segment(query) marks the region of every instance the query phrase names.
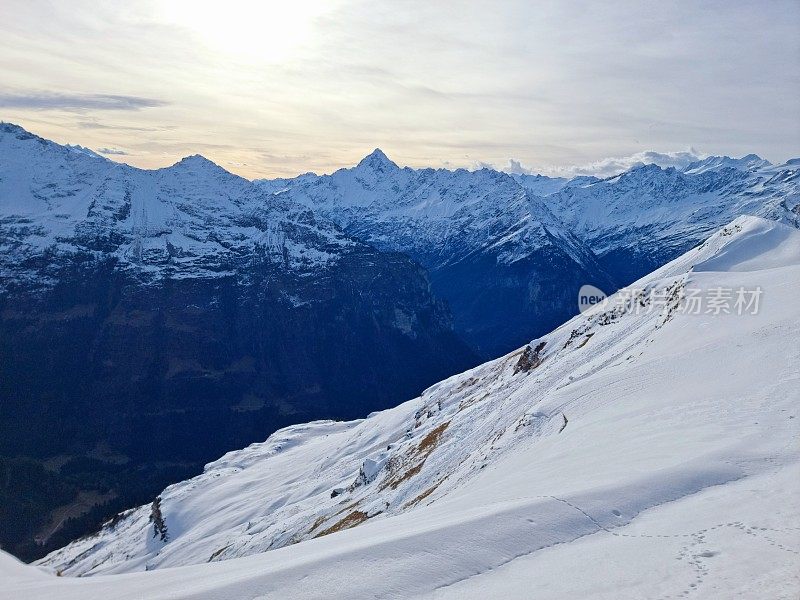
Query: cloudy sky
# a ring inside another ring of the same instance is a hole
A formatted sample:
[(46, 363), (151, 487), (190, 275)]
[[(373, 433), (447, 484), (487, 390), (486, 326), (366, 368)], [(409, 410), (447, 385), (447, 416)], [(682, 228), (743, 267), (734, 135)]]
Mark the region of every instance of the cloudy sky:
[(188, 154), (200, 153), (244, 176), (292, 175), (309, 170), (324, 172), (352, 164), (377, 146), (401, 165), (530, 168), (544, 172), (567, 172), (574, 166), (623, 164), (648, 151), (740, 155), (753, 152), (778, 162), (800, 153), (800, 1), (750, 2), (579, 2), (485, 1), (235, 0), (83, 1), (4, 0), (0, 31), (0, 120), (15, 122), (47, 138), (91, 147), (114, 159), (149, 168), (167, 165)]

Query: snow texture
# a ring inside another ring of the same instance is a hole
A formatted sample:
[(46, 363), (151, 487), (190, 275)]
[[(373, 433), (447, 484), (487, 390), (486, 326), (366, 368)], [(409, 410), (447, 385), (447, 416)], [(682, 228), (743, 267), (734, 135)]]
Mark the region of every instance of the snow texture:
[[(320, 421), (281, 429), (264, 442), (228, 454), (208, 465), (202, 475), (166, 488), (159, 498), (170, 541), (154, 544), (149, 505), (130, 511), (96, 535), (77, 541), (27, 568), (2, 555), (0, 598), (238, 598), (530, 598), (693, 598), (796, 598), (800, 589), (800, 454), (797, 449), (800, 363), (800, 231), (758, 217), (740, 217), (682, 256), (630, 286), (659, 293), (666, 301), (655, 310), (644, 310), (651, 295), (595, 307), (529, 344), (540, 358), (525, 369), (517, 369), (524, 348), (432, 386), (418, 398), (355, 422)], [(682, 289), (762, 288), (763, 301), (757, 314), (692, 314), (679, 310)]]

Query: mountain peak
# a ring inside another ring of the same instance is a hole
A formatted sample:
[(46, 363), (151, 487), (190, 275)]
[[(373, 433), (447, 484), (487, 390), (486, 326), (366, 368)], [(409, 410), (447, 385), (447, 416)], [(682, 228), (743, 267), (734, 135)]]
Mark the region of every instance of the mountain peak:
[(704, 159), (689, 164), (684, 170), (684, 172), (698, 174), (710, 170), (717, 170), (725, 168), (731, 168), (743, 171), (748, 171), (772, 165), (769, 161), (755, 154), (751, 153), (740, 158), (734, 158), (727, 156), (709, 156)]
[(194, 154), (183, 158), (172, 166), (171, 168), (179, 168), (198, 172), (200, 171), (229, 173), (226, 169), (209, 159), (199, 154)]
[(43, 142), (48, 141), (28, 131), (21, 126), (10, 122), (0, 121), (0, 133), (6, 133), (11, 134), (20, 140), (37, 139)]
[(219, 166), (209, 159), (199, 154), (193, 154), (195, 155), (190, 155), (183, 158), (175, 164), (192, 165), (210, 165)]
[(16, 124), (9, 122), (4, 121), (0, 121), (0, 131), (11, 133), (29, 133), (22, 127)]
[(398, 165), (389, 159), (381, 149), (375, 148), (371, 153), (364, 158), (358, 163), (357, 168), (367, 167), (373, 170), (379, 171), (384, 171), (392, 169), (397, 169)]

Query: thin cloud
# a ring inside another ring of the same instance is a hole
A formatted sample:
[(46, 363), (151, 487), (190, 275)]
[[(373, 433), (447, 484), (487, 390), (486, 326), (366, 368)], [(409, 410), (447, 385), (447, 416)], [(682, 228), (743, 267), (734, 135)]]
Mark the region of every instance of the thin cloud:
[(125, 151), (120, 149), (103, 147), (104, 148), (98, 148), (97, 151), (98, 152), (105, 155), (129, 155), (129, 153)]
[[(455, 13), (447, 4), (409, 0), (402, 11), (361, 0), (343, 1), (310, 24), (312, 35), (282, 62), (263, 61), (258, 47), (244, 53), (234, 39), (230, 48), (210, 48), (204, 35), (165, 18), (159, 2), (100, 3), (83, 0), (61, 3), (2, 0), (15, 19), (0, 20), (0, 55), (3, 59), (0, 111), (13, 120), (40, 125), (39, 134), (61, 141), (77, 141), (95, 148), (112, 144), (131, 152), (130, 162), (145, 168), (164, 166), (189, 153), (211, 154), (220, 164), (234, 164), (242, 176), (289, 176), (307, 171), (326, 172), (357, 163), (364, 147), (389, 147), (398, 164), (477, 168), (476, 158), (504, 170), (569, 176), (580, 173), (610, 175), (628, 168), (627, 156), (646, 148), (684, 149), (690, 141), (715, 154), (743, 155), (754, 152), (776, 163), (796, 155), (800, 121), (797, 100), (799, 40), (795, 32), (800, 6), (797, 0), (778, 0), (761, 6), (743, 2), (700, 8), (690, 2), (667, 3), (656, 12), (645, 3), (605, 3), (596, 7), (562, 3), (505, 2), (500, 5), (469, 0)], [(94, 91), (133, 95), (131, 101), (94, 95)], [(229, 142), (229, 148), (214, 148), (220, 139)]]
[(533, 174), (533, 170), (524, 166), (523, 166), (521, 162), (512, 158), (508, 162), (508, 166), (502, 170), (510, 174)]
[(663, 153), (652, 151), (639, 152), (628, 156), (604, 158), (587, 164), (555, 167), (543, 167), (539, 168), (526, 166), (516, 159), (510, 158), (506, 166), (498, 168), (488, 163), (478, 162), (475, 166), (493, 168), (511, 174), (542, 174), (550, 176), (567, 177), (583, 176), (610, 177), (624, 172), (638, 165), (654, 164), (663, 168), (674, 167), (678, 169), (684, 168), (693, 163), (709, 156), (692, 148), (687, 149), (689, 150)]
[(76, 123), (75, 127), (79, 129), (94, 130), (113, 130), (139, 132), (153, 132), (174, 130), (176, 126), (166, 126), (166, 125), (155, 127), (139, 127), (123, 125), (101, 123), (96, 121), (91, 121), (85, 120)]
[(68, 110), (101, 110), (124, 111), (136, 111), (146, 108), (165, 106), (169, 103), (162, 100), (135, 96), (99, 94), (31, 93), (16, 94), (10, 93), (0, 93), (0, 107), (36, 110), (51, 110), (55, 109)]
[(684, 151), (661, 153), (652, 151), (640, 152), (628, 156), (607, 158), (584, 165), (565, 167), (556, 170), (561, 176), (591, 175), (599, 177), (610, 177), (626, 171), (636, 166), (644, 164), (653, 164), (663, 168), (672, 167), (680, 169), (708, 156), (692, 148)]

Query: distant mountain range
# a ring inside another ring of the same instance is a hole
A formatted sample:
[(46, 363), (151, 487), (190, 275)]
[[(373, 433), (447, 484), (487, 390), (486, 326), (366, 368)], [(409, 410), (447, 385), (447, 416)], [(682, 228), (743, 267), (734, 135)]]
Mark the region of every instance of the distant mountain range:
[(88, 531), (108, 515), (150, 499), (167, 484), (198, 473), (203, 464), (225, 452), (265, 438), (280, 427), (317, 419), (353, 419), (406, 400), (436, 381), (507, 352), (555, 328), (577, 312), (577, 289), (588, 283), (610, 292), (686, 251), (739, 214), (753, 214), (798, 227), (798, 160), (775, 166), (753, 155), (740, 159), (712, 157), (680, 169), (639, 166), (612, 178), (561, 179), (499, 172), (400, 168), (377, 149), (354, 167), (326, 175), (305, 174), (293, 179), (248, 181), (197, 155), (164, 169), (144, 170), (113, 162), (83, 147), (58, 145), (10, 124), (0, 124), (0, 472), (0, 544), (26, 557), (36, 556)]
[(530, 175), (511, 175), (487, 169), (477, 171), (400, 168), (377, 149), (355, 167), (320, 176), (308, 173), (293, 179), (257, 180), (257, 184), (277, 198), (288, 198), (337, 223), (345, 232), (378, 248), (406, 253), (428, 269), (435, 293), (451, 305), (456, 331), (486, 358), (499, 355), (551, 329), (575, 313), (577, 292), (582, 284), (593, 284), (610, 293), (679, 255), (740, 214), (751, 214), (800, 226), (800, 158), (776, 166), (752, 154), (740, 159), (709, 157), (680, 169), (641, 165), (608, 179), (583, 176), (569, 179)]

